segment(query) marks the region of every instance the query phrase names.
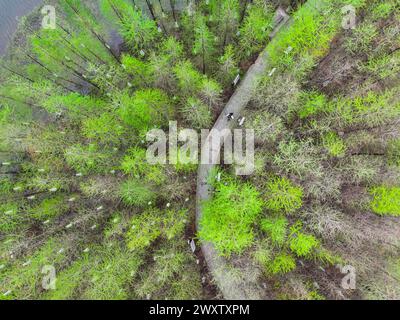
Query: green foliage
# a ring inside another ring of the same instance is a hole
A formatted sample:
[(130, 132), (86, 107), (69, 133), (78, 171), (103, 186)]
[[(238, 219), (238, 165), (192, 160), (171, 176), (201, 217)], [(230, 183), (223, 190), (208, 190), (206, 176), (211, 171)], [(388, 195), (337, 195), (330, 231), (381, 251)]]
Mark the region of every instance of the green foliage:
[(371, 195), (373, 196), (373, 200), (372, 200), (370, 205), (373, 212), (381, 216), (387, 216), (385, 215), (394, 216), (400, 216), (400, 187), (394, 187), (378, 186), (380, 187), (375, 187), (370, 190)]
[(270, 246), (269, 248), (269, 243), (265, 241), (262, 241), (261, 243), (257, 245), (256, 249), (253, 253), (253, 257), (255, 261), (261, 265), (265, 270), (268, 270), (268, 268), (272, 260), (272, 254)]
[(212, 242), (221, 255), (228, 256), (233, 253), (242, 253), (247, 247), (251, 246), (254, 240), (254, 234), (252, 226), (262, 209), (262, 201), (254, 187), (248, 184), (240, 184), (235, 181), (227, 185), (219, 184), (213, 199), (203, 204), (203, 216), (200, 225), (199, 235), (202, 240)]
[(323, 143), (324, 147), (328, 150), (329, 154), (334, 157), (342, 157), (345, 155), (346, 151), (346, 147), (344, 141), (334, 132), (328, 132), (323, 138)]
[(264, 48), (265, 45), (269, 39), (269, 35), (273, 28), (272, 22), (274, 14), (274, 10), (272, 6), (267, 7), (258, 5), (252, 5), (248, 10), (248, 14), (245, 18), (244, 22), (240, 29), (240, 48), (242, 52), (249, 56), (258, 51)]
[(150, 202), (154, 201), (156, 198), (156, 193), (147, 185), (137, 179), (133, 178), (126, 181), (121, 185), (120, 192), (120, 196), (122, 200), (126, 205), (133, 206), (144, 207)]
[(305, 234), (301, 232), (302, 224), (299, 222), (295, 224), (290, 228), (289, 242), (290, 250), (294, 253), (299, 257), (306, 257), (310, 255), (314, 249), (318, 248), (320, 244), (318, 240), (314, 236)]
[(284, 274), (294, 270), (296, 267), (296, 263), (293, 257), (292, 256), (288, 254), (283, 253), (278, 255), (277, 255), (269, 266), (268, 269), (271, 273), (275, 275), (278, 274)]
[(381, 19), (386, 18), (392, 13), (395, 8), (395, 1), (386, 1), (376, 5), (372, 10), (372, 14), (375, 20), (376, 19)]
[(303, 92), (300, 96), (300, 103), (301, 107), (298, 113), (301, 119), (303, 119), (321, 112), (328, 111), (329, 113), (330, 106), (324, 94), (316, 92)]
[(49, 112), (54, 113), (66, 111), (71, 117), (80, 118), (84, 115), (88, 116), (92, 116), (94, 112), (105, 109), (105, 102), (100, 99), (94, 97), (88, 96), (83, 96), (77, 93), (72, 93), (65, 95), (52, 95), (43, 101), (43, 107)]
[(173, 114), (169, 98), (164, 92), (158, 89), (137, 90), (133, 96), (132, 96), (126, 91), (120, 93), (114, 98), (114, 102), (119, 108), (119, 113), (122, 119), (126, 124), (131, 126), (139, 132), (145, 132), (154, 127), (158, 127), (166, 124)]
[(226, 86), (232, 83), (239, 71), (238, 64), (233, 45), (228, 45), (225, 49), (224, 53), (219, 59), (219, 67), (218, 78), (224, 86)]
[(190, 97), (185, 104), (181, 107), (181, 112), (185, 119), (188, 121), (192, 128), (197, 129), (201, 129), (210, 128), (212, 120), (212, 115), (209, 107), (205, 104), (199, 99), (194, 97)]
[(130, 76), (129, 81), (132, 85), (136, 87), (140, 87), (149, 82), (152, 75), (151, 69), (149, 64), (130, 55), (124, 54), (121, 60), (123, 67)]
[(8, 202), (0, 204), (0, 233), (3, 233), (8, 234), (13, 232), (16, 231), (21, 224), (24, 220), (24, 218), (20, 212), (19, 213), (19, 208), (17, 204), (15, 203), (6, 203)]
[(66, 204), (66, 201), (63, 196), (58, 196), (58, 197), (46, 199), (42, 201), (39, 205), (31, 209), (31, 216), (36, 219), (43, 221), (45, 221), (49, 219), (52, 219), (62, 214), (67, 211), (68, 208)]
[(175, 37), (171, 36), (170, 36), (162, 43), (161, 52), (162, 54), (167, 56), (168, 58), (169, 63), (174, 64), (175, 64), (183, 58), (184, 54), (184, 49), (182, 44)]
[(138, 147), (134, 147), (129, 150), (127, 154), (123, 159), (121, 166), (122, 171), (126, 174), (131, 175), (136, 178), (140, 178), (144, 177), (146, 181), (155, 183), (160, 186), (166, 179), (166, 175), (165, 174), (162, 166), (149, 164), (146, 159), (146, 150)]
[(121, 125), (118, 120), (113, 114), (107, 113), (102, 113), (99, 117), (86, 119), (83, 123), (82, 127), (82, 131), (85, 137), (101, 144), (109, 144), (116, 145), (120, 144), (121, 137), (124, 133), (124, 129)]
[(183, 209), (179, 210), (168, 209), (164, 212), (155, 208), (151, 208), (138, 215), (133, 217), (130, 224), (130, 228), (126, 234), (126, 241), (127, 245), (130, 250), (137, 250), (144, 249), (150, 246), (157, 238), (161, 237), (166, 240), (178, 239), (182, 236), (187, 221), (188, 211)]
[(335, 111), (345, 126), (360, 124), (366, 124), (372, 126), (381, 125), (400, 115), (400, 104), (393, 99), (395, 92), (392, 90), (388, 90), (381, 94), (371, 91), (369, 91), (366, 95), (353, 98), (343, 98), (339, 97), (335, 105)]
[(143, 263), (141, 252), (132, 253), (116, 244), (105, 248), (101, 248), (98, 253), (98, 262), (89, 270), (88, 275), (90, 281), (88, 286), (83, 294), (83, 298), (90, 300), (124, 300), (129, 299), (130, 290), (134, 277), (138, 272)]
[[(280, 66), (289, 66), (293, 64), (294, 58), (300, 54), (304, 55), (309, 53), (316, 58), (321, 56), (325, 53), (329, 46), (330, 41), (339, 26), (339, 22), (337, 18), (340, 14), (332, 14), (324, 16), (322, 12), (329, 12), (331, 5), (328, 1), (311, 0), (304, 5), (294, 14), (293, 21), (289, 27), (280, 32), (280, 36), (273, 40), (267, 49), (273, 64)], [(291, 48), (289, 53), (287, 50)]]
[(200, 96), (205, 103), (211, 108), (217, 106), (217, 105), (220, 101), (220, 100), (222, 89), (219, 83), (211, 79), (203, 79), (201, 87)]
[(400, 167), (400, 139), (396, 139), (389, 142), (388, 147), (387, 153), (388, 155), (389, 164), (394, 165)]
[(376, 27), (372, 24), (364, 23), (358, 26), (357, 26), (353, 33), (351, 37), (346, 38), (345, 47), (348, 52), (353, 54), (368, 53), (371, 49), (371, 45), (373, 41), (378, 35), (378, 31)]
[(140, 50), (152, 47), (158, 36), (158, 30), (155, 21), (150, 19), (140, 10), (135, 8), (132, 4), (124, 0), (102, 0), (101, 5), (103, 13), (112, 21), (117, 21), (117, 25), (119, 26), (119, 30), (126, 43), (132, 51), (136, 52)]
[(302, 207), (302, 202), (303, 192), (302, 188), (296, 186), (289, 180), (283, 177), (284, 178), (276, 178), (272, 179), (267, 183), (266, 194), (266, 207), (270, 210), (274, 212), (281, 213), (290, 214), (294, 212), (298, 209)]
[(311, 140), (301, 141), (297, 141), (292, 138), (288, 141), (283, 141), (278, 144), (278, 153), (275, 154), (273, 161), (284, 174), (296, 174), (298, 177), (303, 178), (310, 176), (320, 176), (322, 168), (320, 162), (321, 158), (319, 155), (319, 149), (316, 149)]
[(284, 131), (284, 127), (283, 122), (281, 118), (273, 115), (266, 111), (261, 111), (250, 115), (246, 125), (250, 129), (254, 129), (255, 137), (256, 141), (263, 144), (273, 144), (282, 135)]
[(29, 256), (23, 257), (23, 260), (19, 259), (6, 267), (8, 268), (1, 273), (2, 279), (0, 282), (0, 291), (2, 295), (7, 291), (11, 291), (10, 298), (23, 300), (26, 299), (33, 299), (39, 297), (42, 290), (42, 268), (50, 265), (54, 266), (56, 269), (67, 262), (68, 256), (64, 254), (57, 254), (61, 247), (65, 248), (65, 244), (60, 239), (56, 240), (51, 238), (46, 241), (42, 247)]
[(285, 217), (277, 216), (279, 217), (274, 217), (264, 218), (261, 222), (261, 229), (268, 234), (274, 244), (276, 244), (280, 246), (284, 244), (286, 239), (288, 222), (286, 218)]
[(197, 299), (201, 294), (201, 280), (192, 255), (188, 251), (183, 249), (178, 245), (174, 244), (172, 245), (163, 245), (161, 249), (155, 251), (153, 255), (154, 264), (144, 272), (140, 282), (135, 285), (135, 292), (139, 298), (164, 299)]
[(195, 96), (201, 88), (201, 83), (203, 78), (201, 74), (194, 68), (191, 62), (188, 60), (177, 64), (174, 68), (174, 72), (176, 77), (178, 81), (178, 86), (182, 95), (186, 97)]
[(5, 125), (10, 120), (13, 113), (12, 107), (11, 107), (8, 105), (1, 105), (0, 103), (0, 123), (1, 125)]
[(72, 168), (78, 173), (86, 174), (91, 173), (101, 173), (110, 170), (106, 170), (111, 167), (111, 155), (104, 151), (100, 151), (98, 147), (94, 144), (85, 145), (77, 144), (66, 149), (65, 154), (65, 159), (68, 165)]
[(215, 37), (210, 30), (206, 24), (205, 17), (198, 15), (196, 19), (194, 31), (194, 35), (193, 54), (199, 57), (200, 61), (201, 68), (204, 75), (206, 72), (207, 64), (210, 59), (214, 53), (215, 47), (214, 49), (215, 43)]

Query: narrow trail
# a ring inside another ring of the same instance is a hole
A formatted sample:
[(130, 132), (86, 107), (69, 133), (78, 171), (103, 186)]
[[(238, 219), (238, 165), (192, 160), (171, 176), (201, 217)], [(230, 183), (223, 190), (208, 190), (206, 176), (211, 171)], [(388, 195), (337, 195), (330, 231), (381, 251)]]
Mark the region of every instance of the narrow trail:
[[(233, 272), (232, 268), (226, 260), (218, 254), (212, 244), (207, 242), (202, 244), (201, 248), (209, 270), (217, 284), (223, 295), (224, 299), (233, 300), (256, 300), (265, 299), (265, 291), (256, 281), (253, 269), (252, 272), (246, 272), (246, 267), (244, 267), (244, 272), (239, 276)], [(258, 79), (265, 74), (268, 64), (268, 56), (266, 48), (259, 56), (255, 63), (249, 69), (241, 82), (221, 113), (212, 129), (224, 130), (225, 129), (233, 129), (237, 124), (237, 120), (248, 103), (252, 98), (254, 90), (257, 86)], [(202, 214), (202, 203), (211, 197), (212, 189), (208, 182), (208, 178), (215, 165), (211, 164), (200, 164), (198, 169), (196, 203), (196, 227), (199, 231)], [(270, 36), (273, 37), (282, 26), (287, 23), (287, 19), (278, 24)], [(212, 159), (220, 155), (220, 149), (211, 149)], [(232, 113), (235, 119), (229, 122), (226, 115)], [(206, 142), (202, 147), (202, 155), (205, 151)]]

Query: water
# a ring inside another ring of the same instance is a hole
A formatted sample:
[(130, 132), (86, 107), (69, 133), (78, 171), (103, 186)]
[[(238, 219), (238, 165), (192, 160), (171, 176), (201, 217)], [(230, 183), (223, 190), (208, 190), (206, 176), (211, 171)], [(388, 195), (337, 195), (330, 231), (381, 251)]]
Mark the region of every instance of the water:
[(0, 55), (4, 53), (7, 47), (9, 41), (9, 37), (11, 37), (15, 31), (17, 27), (18, 23), (18, 18), (28, 14), (37, 6), (43, 1), (41, 0), (0, 0)]

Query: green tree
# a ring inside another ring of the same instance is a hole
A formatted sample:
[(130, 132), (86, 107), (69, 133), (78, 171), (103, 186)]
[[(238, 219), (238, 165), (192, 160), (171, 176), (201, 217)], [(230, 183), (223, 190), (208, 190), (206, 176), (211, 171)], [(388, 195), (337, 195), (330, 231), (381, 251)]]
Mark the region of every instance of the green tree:
[(113, 98), (114, 104), (118, 107), (118, 111), (121, 118), (126, 124), (131, 126), (139, 132), (145, 132), (154, 127), (159, 127), (168, 123), (168, 120), (173, 116), (173, 110), (169, 98), (163, 91), (156, 89), (143, 89), (135, 92), (132, 97), (126, 90), (119, 93)]
[(195, 56), (199, 57), (200, 61), (201, 71), (202, 69), (203, 74), (206, 74), (207, 65), (210, 61), (215, 51), (215, 37), (207, 26), (205, 17), (200, 15), (196, 17), (196, 21), (194, 31), (194, 37), (193, 52)]
[(266, 194), (266, 207), (274, 212), (281, 213), (291, 214), (302, 206), (302, 202), (303, 192), (302, 188), (296, 186), (289, 180), (283, 177), (284, 178), (275, 178), (271, 180), (267, 183)]

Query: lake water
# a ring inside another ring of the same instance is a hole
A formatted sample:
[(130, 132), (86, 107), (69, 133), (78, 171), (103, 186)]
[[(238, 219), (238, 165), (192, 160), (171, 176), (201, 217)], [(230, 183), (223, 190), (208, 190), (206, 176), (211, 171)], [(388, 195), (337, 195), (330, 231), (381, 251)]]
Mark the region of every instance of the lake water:
[[(11, 37), (15, 31), (17, 27), (18, 23), (18, 18), (28, 14), (43, 1), (41, 0), (0, 0), (0, 56), (4, 53), (7, 47), (9, 41), (9, 37)], [(188, 0), (174, 0), (175, 5), (175, 9), (179, 11), (186, 6)], [(170, 11), (171, 9), (170, 5), (171, 1), (169, 0), (161, 0), (161, 3), (165, 11)], [(140, 0), (136, 2), (136, 3), (146, 10), (147, 8), (144, 0)], [(160, 1), (156, 0), (149, 1), (154, 4), (158, 4)]]
[(41, 0), (0, 0), (0, 54), (4, 53), (9, 41), (9, 36), (12, 36), (16, 29), (18, 24), (18, 18), (28, 14), (43, 1)]

